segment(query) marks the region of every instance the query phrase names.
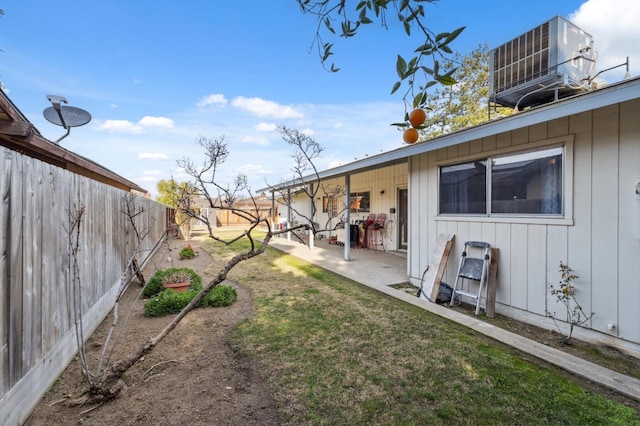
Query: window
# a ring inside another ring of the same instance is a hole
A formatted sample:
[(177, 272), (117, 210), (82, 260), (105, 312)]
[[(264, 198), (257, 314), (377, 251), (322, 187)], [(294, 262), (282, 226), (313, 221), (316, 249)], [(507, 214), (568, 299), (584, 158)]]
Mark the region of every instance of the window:
[[(439, 214), (471, 214), (486, 215), (497, 214), (520, 215), (563, 215), (563, 170), (564, 148), (558, 147), (531, 152), (502, 156), (498, 156), (470, 162), (439, 167)], [(490, 200), (489, 206), (486, 200)]]
[(338, 198), (333, 196), (323, 196), (322, 202), (323, 204), (323, 213), (328, 213), (328, 218), (333, 218), (337, 216), (338, 212)]
[(360, 192), (350, 193), (350, 203), (349, 207), (351, 213), (366, 212), (370, 212), (370, 192)]

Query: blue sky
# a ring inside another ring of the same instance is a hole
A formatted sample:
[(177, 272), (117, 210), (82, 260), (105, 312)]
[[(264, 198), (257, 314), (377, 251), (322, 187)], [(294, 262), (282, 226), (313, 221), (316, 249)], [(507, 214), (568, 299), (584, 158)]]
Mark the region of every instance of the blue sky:
[[(281, 124), (307, 132), (326, 149), (316, 165), (324, 169), (402, 146), (401, 134), (390, 123), (401, 121), (405, 110), (399, 93), (389, 95), (396, 78), (395, 55), (409, 57), (418, 40), (409, 38), (392, 22), (388, 31), (373, 23), (352, 40), (335, 39), (334, 61), (341, 71), (333, 74), (324, 70), (312, 45), (316, 22), (312, 16), (302, 15), (295, 0), (199, 1), (133, 1), (7, 0), (0, 7), (6, 12), (0, 19), (0, 81), (15, 104), (48, 139), (57, 140), (65, 130), (47, 122), (42, 115), (49, 93), (66, 97), (69, 105), (88, 110), (93, 118), (89, 124), (74, 129), (60, 145), (97, 162), (149, 190), (154, 196), (157, 180), (171, 178), (187, 180), (175, 161), (186, 156), (198, 163), (202, 153), (195, 141), (197, 137), (224, 138), (232, 152), (220, 176), (223, 183), (230, 182), (238, 172), (246, 174), (254, 190), (291, 177), (291, 149), (274, 129)], [(640, 0), (540, 0), (535, 2), (455, 0), (442, 0), (427, 7), (427, 24), (436, 33), (467, 27), (451, 47), (463, 55), (482, 44), (497, 46), (560, 14), (594, 36), (600, 70), (621, 63), (630, 55), (632, 76), (640, 74)], [(619, 81), (624, 69), (602, 75), (608, 81)]]

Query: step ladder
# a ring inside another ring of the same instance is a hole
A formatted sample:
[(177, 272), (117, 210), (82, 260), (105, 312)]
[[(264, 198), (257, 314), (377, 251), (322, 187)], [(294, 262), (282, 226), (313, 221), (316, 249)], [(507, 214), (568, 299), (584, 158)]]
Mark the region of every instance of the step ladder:
[[(459, 305), (461, 302), (461, 296), (474, 300), (476, 306), (475, 315), (479, 314), (483, 292), (485, 293), (485, 314), (486, 312), (486, 292), (490, 261), (490, 244), (484, 242), (474, 241), (466, 241), (464, 245), (456, 278), (453, 288), (450, 304), (452, 307), (457, 297)], [(477, 294), (469, 291), (469, 285), (467, 285), (467, 291), (463, 290), (464, 279), (478, 282), (479, 286)], [(473, 257), (470, 255), (478, 253), (479, 257)]]

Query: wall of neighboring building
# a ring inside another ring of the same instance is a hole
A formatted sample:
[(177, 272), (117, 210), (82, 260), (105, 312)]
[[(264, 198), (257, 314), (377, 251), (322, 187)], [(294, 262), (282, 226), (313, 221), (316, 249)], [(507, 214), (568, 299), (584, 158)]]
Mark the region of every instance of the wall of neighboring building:
[[(583, 338), (598, 340), (640, 353), (640, 325), (638, 261), (640, 257), (640, 196), (634, 192), (640, 177), (640, 100), (631, 101), (562, 118), (424, 154), (411, 158), (409, 188), (410, 224), (409, 268), (412, 281), (416, 284), (428, 262), (438, 234), (443, 232), (456, 234), (454, 249), (448, 263), (444, 282), (453, 283), (463, 242), (469, 240), (487, 241), (500, 250), (496, 311), (549, 328), (555, 328), (553, 321), (546, 315), (561, 310), (548, 286), (560, 282), (559, 262), (567, 263), (579, 277), (575, 280), (576, 296), (586, 313), (596, 313), (586, 326), (592, 331), (581, 329), (575, 333)], [(438, 215), (438, 166), (494, 155), (566, 143), (565, 194), (564, 216), (560, 218), (462, 216)]]
[(84, 335), (87, 339), (112, 308), (120, 284), (136, 246), (133, 233), (125, 234), (128, 218), (122, 213), (124, 195), (133, 196), (137, 206), (145, 210), (135, 218), (138, 228), (149, 226), (149, 234), (138, 249), (136, 258), (141, 265), (165, 232), (165, 207), (158, 203), (5, 148), (0, 147), (0, 192), (2, 203), (0, 214), (0, 424), (21, 424), (42, 395), (64, 369), (77, 350), (71, 301), (71, 286), (74, 282), (69, 234), (69, 213), (82, 206), (86, 209), (80, 223), (77, 284), (81, 282)]

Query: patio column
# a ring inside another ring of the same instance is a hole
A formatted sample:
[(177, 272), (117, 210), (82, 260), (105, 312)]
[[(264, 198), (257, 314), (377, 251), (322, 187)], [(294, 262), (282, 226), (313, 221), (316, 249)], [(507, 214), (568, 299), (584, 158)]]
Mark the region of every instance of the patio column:
[(291, 233), (289, 229), (291, 228), (291, 223), (292, 219), (291, 214), (291, 191), (288, 187), (287, 192), (287, 220), (286, 224), (287, 228), (287, 242), (291, 242)]
[(277, 215), (275, 209), (275, 191), (271, 191), (271, 229), (274, 230), (277, 224)]
[(309, 207), (310, 215), (310, 219), (308, 235), (308, 245), (309, 249), (314, 250), (314, 240), (315, 236), (313, 232), (314, 226), (313, 228), (313, 224), (315, 213), (315, 208), (313, 196), (314, 192), (313, 190), (314, 188), (313, 183), (309, 183), (309, 192), (312, 196), (308, 198), (310, 203)]
[(344, 239), (344, 261), (350, 261), (350, 243), (351, 239), (350, 234), (350, 175), (345, 175), (345, 202), (346, 208), (345, 219), (344, 228), (345, 226)]

